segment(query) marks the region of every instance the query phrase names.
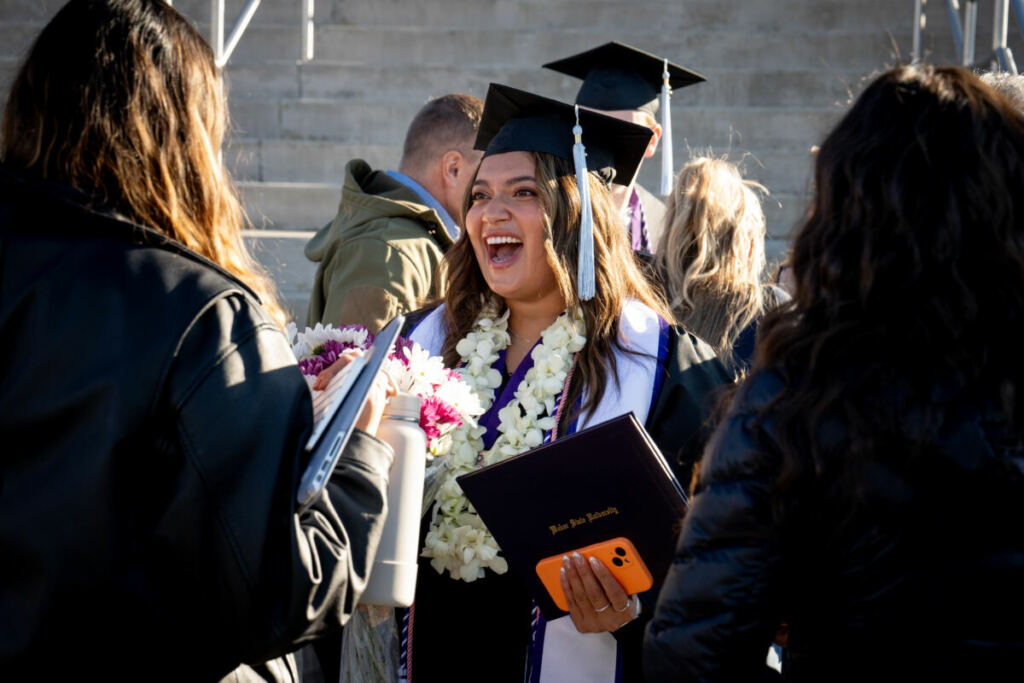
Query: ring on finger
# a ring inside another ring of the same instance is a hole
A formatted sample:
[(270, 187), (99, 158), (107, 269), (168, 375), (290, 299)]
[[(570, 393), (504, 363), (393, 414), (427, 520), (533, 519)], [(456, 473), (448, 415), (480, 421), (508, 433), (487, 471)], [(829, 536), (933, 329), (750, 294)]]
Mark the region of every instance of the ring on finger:
[(610, 607), (612, 606), (610, 602), (600, 608), (596, 608), (594, 609), (595, 613), (600, 613), (606, 611)]
[(614, 611), (617, 613), (622, 613), (629, 609), (632, 603), (633, 596), (629, 596), (624, 606), (620, 609), (616, 608)]

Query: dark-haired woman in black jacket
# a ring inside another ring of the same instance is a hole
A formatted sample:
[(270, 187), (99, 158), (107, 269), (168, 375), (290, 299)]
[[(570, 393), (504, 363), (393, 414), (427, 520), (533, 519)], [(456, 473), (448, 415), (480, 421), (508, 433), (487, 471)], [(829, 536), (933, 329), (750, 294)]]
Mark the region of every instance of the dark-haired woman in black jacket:
[(796, 299), (764, 320), (753, 370), (706, 449), (695, 497), (645, 642), (645, 671), (650, 681), (746, 681), (765, 675), (765, 653), (783, 623), (789, 626), (784, 678), (800, 681), (875, 680), (1004, 680), (1019, 677), (1024, 657), (1024, 420), (1024, 367), (1019, 346), (1024, 314), (1024, 117), (967, 71), (955, 68), (904, 67), (885, 73), (869, 86), (821, 147), (816, 164), (815, 200), (793, 249)]

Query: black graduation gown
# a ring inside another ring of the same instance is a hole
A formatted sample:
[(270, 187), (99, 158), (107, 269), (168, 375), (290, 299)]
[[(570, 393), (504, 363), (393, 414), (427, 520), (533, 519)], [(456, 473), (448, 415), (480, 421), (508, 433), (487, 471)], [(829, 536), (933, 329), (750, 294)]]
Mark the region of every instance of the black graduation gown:
[[(427, 558), (421, 558), (413, 613), (411, 673), (413, 683), (489, 681), (519, 683), (524, 680), (531, 627), (531, 598), (513, 571), (500, 576), (490, 572), (471, 584), (435, 572)], [(671, 328), (660, 390), (645, 426), (669, 462), (684, 488), (688, 488), (690, 473), (704, 446), (719, 390), (733, 380), (709, 345), (682, 329)], [(660, 585), (640, 596), (644, 605), (641, 617), (613, 634), (623, 647), (623, 683), (641, 682), (641, 658), (643, 630), (653, 611)], [(421, 529), (421, 543), (429, 523), (429, 513)], [(423, 316), (412, 313), (410, 327)]]

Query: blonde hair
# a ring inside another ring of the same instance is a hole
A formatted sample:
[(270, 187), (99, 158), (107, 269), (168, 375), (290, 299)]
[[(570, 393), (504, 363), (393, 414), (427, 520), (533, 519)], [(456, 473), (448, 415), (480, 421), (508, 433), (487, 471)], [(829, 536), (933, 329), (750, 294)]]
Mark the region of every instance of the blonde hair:
[(225, 92), (209, 46), (179, 13), (160, 0), (76, 0), (67, 4), (41, 32), (13, 83), (4, 114), (0, 150), (4, 163), (42, 178), (63, 182), (90, 194), (96, 204), (113, 208), (134, 222), (155, 229), (224, 268), (256, 292), (268, 312), (282, 325), (286, 320), (270, 278), (249, 254), (241, 235), (244, 219), (238, 193), (220, 157), (228, 118)]
[[(631, 249), (618, 211), (614, 208), (607, 188), (595, 174), (588, 174), (593, 208), (596, 294), (592, 300), (581, 301), (576, 292), (581, 206), (580, 196), (571, 162), (546, 153), (532, 152), (539, 197), (545, 213), (545, 251), (562, 297), (570, 311), (582, 310), (587, 332), (587, 343), (578, 358), (577, 375), (582, 381), (573, 383), (566, 405), (574, 405), (584, 386), (588, 388), (588, 401), (581, 408), (588, 411), (601, 399), (610, 373), (617, 380), (614, 347), (619, 345), (619, 318), (627, 301), (633, 299), (644, 303), (668, 321), (672, 321), (671, 312), (640, 271)], [(487, 298), (493, 300), (497, 297), (489, 288), (478, 265), (467, 231), (463, 231), (455, 245), (446, 253), (445, 260), (448, 270), (448, 281), (445, 294), (447, 334), (443, 349), (444, 361), (452, 366), (460, 360), (454, 347), (471, 329)], [(463, 224), (471, 202), (475, 172), (463, 202)]]
[(743, 179), (736, 165), (722, 159), (697, 157), (685, 165), (678, 175), (666, 208), (666, 227), (656, 252), (655, 265), (663, 277), (669, 304), (680, 321), (689, 329), (709, 343), (726, 366), (733, 368), (732, 348), (740, 332), (763, 313), (766, 304), (760, 279), (765, 266), (765, 219), (759, 198), (754, 190), (767, 191), (760, 184)]

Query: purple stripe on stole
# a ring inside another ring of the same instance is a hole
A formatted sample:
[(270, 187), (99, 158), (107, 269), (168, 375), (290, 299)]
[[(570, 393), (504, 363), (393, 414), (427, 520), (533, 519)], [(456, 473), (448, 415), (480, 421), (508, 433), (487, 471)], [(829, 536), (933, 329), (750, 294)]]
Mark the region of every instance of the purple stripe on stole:
[(647, 224), (646, 215), (639, 195), (635, 187), (632, 190), (628, 203), (628, 207), (630, 215), (630, 236), (632, 248), (635, 251), (642, 250), (647, 251), (651, 250), (647, 228)]
[(531, 639), (528, 648), (526, 674), (525, 683), (539, 683), (540, 679), (543, 654), (544, 640), (546, 628), (546, 621), (535, 602), (532, 604), (531, 625)]
[[(533, 367), (532, 349), (523, 359), (505, 385), (500, 395), (495, 400), (490, 409), (477, 422), (488, 429), (483, 437), (484, 450), (491, 449), (499, 433), (498, 428), (500, 422), (499, 411), (513, 399), (516, 391), (529, 369)], [(506, 371), (506, 349), (498, 352), (498, 358), (491, 367), (504, 374)], [(539, 339), (534, 346), (540, 343)]]
[(624, 674), (624, 657), (622, 645), (616, 641), (616, 658), (614, 682), (617, 683), (622, 683)]
[(410, 655), (408, 638), (410, 622), (410, 610), (407, 608), (398, 608), (401, 613), (401, 631), (399, 649), (400, 651), (398, 675), (400, 681), (408, 681), (408, 670), (407, 665)]
[(659, 317), (660, 332), (659, 337), (658, 360), (655, 371), (654, 384), (648, 414), (648, 418), (652, 415), (665, 378), (669, 339), (669, 326), (667, 322)]

